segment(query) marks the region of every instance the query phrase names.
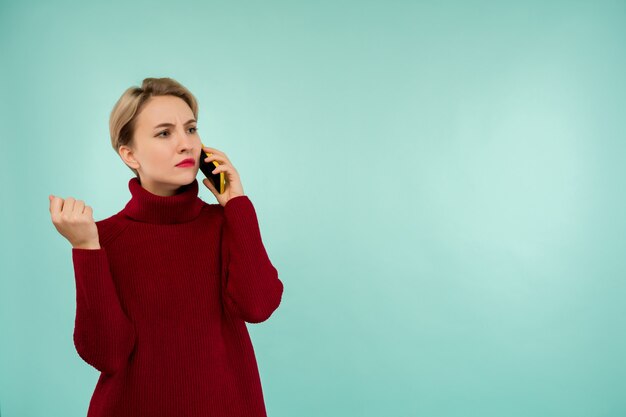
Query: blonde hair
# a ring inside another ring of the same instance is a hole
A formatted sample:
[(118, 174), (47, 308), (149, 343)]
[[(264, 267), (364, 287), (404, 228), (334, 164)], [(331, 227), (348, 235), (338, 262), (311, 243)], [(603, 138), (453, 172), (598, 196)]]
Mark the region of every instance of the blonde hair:
[[(171, 78), (145, 78), (142, 83), (141, 87), (133, 86), (127, 89), (117, 101), (111, 112), (109, 124), (111, 143), (114, 150), (119, 156), (119, 148), (124, 145), (134, 147), (133, 139), (136, 121), (136, 117), (145, 104), (151, 97), (156, 96), (172, 95), (181, 98), (188, 104), (192, 111), (197, 121), (198, 117), (198, 105), (196, 99), (192, 93), (178, 82)], [(139, 175), (136, 169), (129, 167), (135, 174), (139, 180)]]

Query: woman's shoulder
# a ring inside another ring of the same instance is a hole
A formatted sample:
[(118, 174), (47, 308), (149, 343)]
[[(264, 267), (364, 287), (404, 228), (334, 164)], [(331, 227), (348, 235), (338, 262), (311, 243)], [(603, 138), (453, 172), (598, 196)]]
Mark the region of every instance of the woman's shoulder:
[(101, 246), (105, 246), (123, 232), (130, 223), (126, 217), (120, 212), (103, 219), (95, 222), (97, 227)]

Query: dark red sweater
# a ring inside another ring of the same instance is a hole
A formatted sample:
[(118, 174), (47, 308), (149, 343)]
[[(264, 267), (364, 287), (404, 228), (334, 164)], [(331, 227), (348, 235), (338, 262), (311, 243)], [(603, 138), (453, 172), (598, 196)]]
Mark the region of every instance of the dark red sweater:
[(245, 322), (258, 323), (268, 319), (281, 303), (283, 285), (264, 248), (255, 211), (249, 197), (241, 196), (230, 199), (225, 206), (206, 203), (198, 197), (198, 180), (182, 187), (177, 195), (166, 197), (157, 196), (144, 189), (135, 177), (128, 182), (132, 198), (119, 213), (97, 222), (101, 249), (72, 249), (77, 301), (74, 341), (78, 354), (101, 373), (89, 406), (88, 417), (261, 417), (266, 415), (261, 383), (253, 348)]

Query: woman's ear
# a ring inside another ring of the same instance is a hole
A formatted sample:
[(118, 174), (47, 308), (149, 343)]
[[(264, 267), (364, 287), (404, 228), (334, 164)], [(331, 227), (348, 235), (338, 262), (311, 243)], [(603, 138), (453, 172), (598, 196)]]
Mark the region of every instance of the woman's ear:
[(129, 147), (125, 145), (123, 145), (118, 148), (118, 152), (124, 163), (130, 167), (136, 169), (139, 167), (139, 163), (136, 160), (134, 156), (133, 150)]

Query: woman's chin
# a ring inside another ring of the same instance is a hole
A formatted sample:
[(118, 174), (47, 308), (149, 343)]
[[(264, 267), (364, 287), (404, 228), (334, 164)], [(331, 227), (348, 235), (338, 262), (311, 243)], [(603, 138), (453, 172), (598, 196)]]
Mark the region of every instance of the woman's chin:
[(181, 182), (181, 185), (190, 183), (191, 182), (195, 179), (197, 175), (198, 169), (193, 168), (189, 168), (187, 169), (180, 169), (181, 171), (176, 176), (176, 180)]

